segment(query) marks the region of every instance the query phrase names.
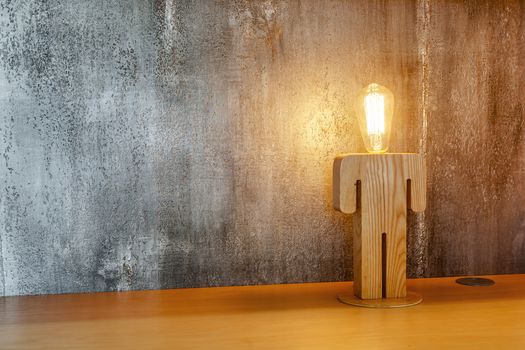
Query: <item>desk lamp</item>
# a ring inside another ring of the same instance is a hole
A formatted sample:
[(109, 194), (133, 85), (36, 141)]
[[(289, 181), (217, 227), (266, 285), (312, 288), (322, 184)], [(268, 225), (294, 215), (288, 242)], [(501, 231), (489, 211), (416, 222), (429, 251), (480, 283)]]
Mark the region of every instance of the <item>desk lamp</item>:
[(422, 301), (421, 295), (407, 292), (406, 281), (406, 251), (407, 209), (417, 212), (424, 211), (426, 203), (426, 171), (423, 157), (415, 153), (387, 153), (389, 145), (391, 126), (394, 108), (394, 95), (386, 87), (373, 83), (361, 90), (356, 102), (356, 110), (363, 141), (368, 154), (353, 153), (336, 156), (333, 167), (333, 201), (335, 209), (347, 214), (353, 214), (353, 270), (354, 276), (353, 293), (342, 294), (337, 297), (341, 302), (356, 306), (373, 307), (400, 307), (416, 305)]

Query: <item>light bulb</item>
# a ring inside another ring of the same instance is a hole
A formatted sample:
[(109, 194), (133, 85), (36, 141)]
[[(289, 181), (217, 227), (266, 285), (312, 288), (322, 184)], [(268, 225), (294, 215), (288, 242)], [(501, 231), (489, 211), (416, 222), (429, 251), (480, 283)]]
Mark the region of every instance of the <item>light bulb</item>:
[(391, 126), (394, 104), (394, 97), (391, 91), (385, 87), (378, 84), (373, 83), (362, 89), (357, 99), (356, 106), (356, 110), (359, 124), (364, 143), (366, 148), (369, 153), (383, 153), (388, 150), (389, 144)]

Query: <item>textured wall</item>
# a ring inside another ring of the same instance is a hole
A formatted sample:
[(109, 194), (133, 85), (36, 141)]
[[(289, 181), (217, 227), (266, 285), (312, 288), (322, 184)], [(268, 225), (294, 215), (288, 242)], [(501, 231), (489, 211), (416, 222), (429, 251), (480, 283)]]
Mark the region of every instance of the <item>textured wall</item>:
[(1, 201), (2, 285), (5, 294), (47, 293), (153, 287), (156, 273), (159, 239), (156, 227), (156, 185), (153, 179), (156, 141), (152, 122), (160, 115), (155, 91), (156, 55), (156, 22), (153, 5), (145, 2), (102, 1), (0, 1), (0, 106), (0, 138), (2, 193)]
[(425, 81), (427, 95), (423, 105), (427, 121), (425, 150), (429, 167), (429, 204), (426, 216), (429, 252), (427, 275), (445, 275), (525, 272), (525, 125), (523, 109), (525, 98), (525, 2), (509, 1), (451, 1), (447, 2), (437, 1), (429, 4), (429, 21), (425, 29), (428, 36)]
[(331, 209), (331, 161), (338, 152), (364, 151), (352, 107), (353, 98), (361, 87), (374, 80), (393, 89), (397, 102), (391, 151), (419, 151), (427, 156), (429, 171), (429, 211), (410, 218), (409, 272), (413, 277), (466, 273), (525, 272), (525, 214), (521, 204), (525, 199), (525, 154), (522, 103), (523, 96), (522, 15), (520, 3), (405, 1), (115, 1), (14, 1), (0, 0), (0, 224), (0, 293), (5, 295), (241, 284), (342, 280), (351, 278), (351, 218)]

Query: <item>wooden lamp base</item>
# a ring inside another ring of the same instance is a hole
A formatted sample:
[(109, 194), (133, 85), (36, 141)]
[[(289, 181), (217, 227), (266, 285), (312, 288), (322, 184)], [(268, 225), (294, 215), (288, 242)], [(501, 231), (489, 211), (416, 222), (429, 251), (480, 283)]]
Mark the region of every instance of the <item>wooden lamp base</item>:
[(361, 299), (356, 296), (352, 293), (338, 294), (337, 299), (342, 303), (354, 306), (370, 308), (398, 308), (414, 306), (422, 302), (423, 298), (420, 294), (412, 292), (407, 292), (406, 297), (398, 298), (365, 299)]
[(348, 154), (337, 157), (334, 163), (333, 184), (334, 207), (342, 213), (353, 213), (353, 253), (354, 295), (341, 295), (338, 300), (351, 305), (370, 307), (397, 307), (417, 305), (423, 298), (413, 293), (407, 293), (406, 286), (406, 222), (408, 207), (414, 211), (424, 211), (426, 202), (426, 171), (423, 158), (419, 154), (407, 153), (386, 153), (384, 154)]

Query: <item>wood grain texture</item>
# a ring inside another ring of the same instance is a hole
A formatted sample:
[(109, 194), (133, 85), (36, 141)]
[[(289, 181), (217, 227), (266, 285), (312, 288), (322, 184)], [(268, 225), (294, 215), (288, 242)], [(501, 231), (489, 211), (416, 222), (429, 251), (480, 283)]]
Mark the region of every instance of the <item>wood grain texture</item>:
[(525, 342), (525, 275), (493, 276), (496, 282), (495, 286), (475, 288), (457, 285), (452, 278), (407, 280), (409, 288), (424, 295), (424, 303), (411, 308), (391, 310), (374, 310), (347, 306), (337, 301), (335, 295), (352, 289), (351, 282), (196, 289), (24, 297), (8, 297), (0, 299), (0, 349), (178, 349), (350, 349), (427, 349), (524, 349)]
[[(419, 154), (398, 153), (396, 154), (348, 154), (337, 157), (334, 163), (334, 207), (344, 213), (355, 213), (353, 234), (354, 244), (354, 293), (362, 299), (397, 298), (406, 297), (406, 229), (407, 207), (415, 211), (423, 211), (425, 207), (426, 183), (426, 174), (424, 160)], [(382, 271), (382, 234), (386, 236), (386, 272)]]

